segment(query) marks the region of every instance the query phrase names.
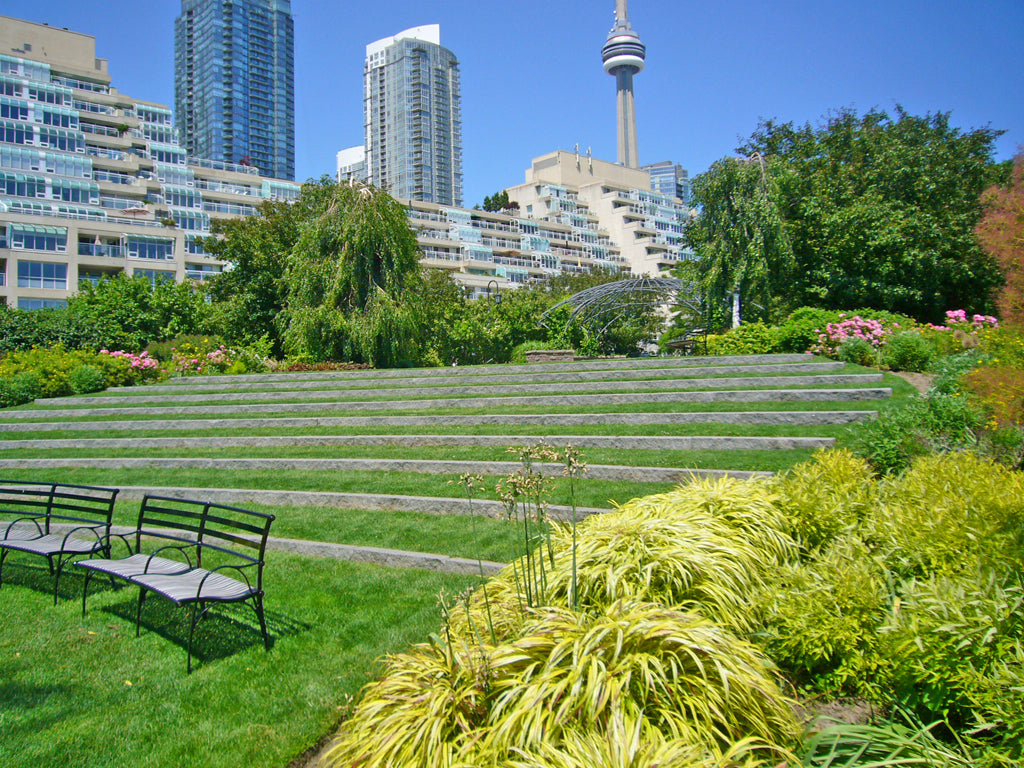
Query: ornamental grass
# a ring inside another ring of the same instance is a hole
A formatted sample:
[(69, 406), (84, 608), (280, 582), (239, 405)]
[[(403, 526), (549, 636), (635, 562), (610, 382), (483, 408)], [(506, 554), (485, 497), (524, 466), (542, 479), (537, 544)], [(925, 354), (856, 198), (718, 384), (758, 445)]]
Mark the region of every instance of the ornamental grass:
[(699, 615), (651, 603), (622, 599), (593, 614), (553, 608), (530, 611), (517, 639), (494, 646), (465, 642), (433, 643), (390, 658), (381, 681), (369, 686), (325, 762), (332, 766), (505, 766), (522, 765), (524, 757), (557, 750), (578, 761), (587, 748), (613, 756), (636, 748), (636, 731), (662, 734), (660, 741), (649, 742), (643, 747), (687, 756), (683, 765), (724, 765), (727, 754), (741, 760), (735, 744), (745, 745), (742, 763), (787, 755), (797, 730), (786, 698), (777, 686), (771, 664), (753, 646)]

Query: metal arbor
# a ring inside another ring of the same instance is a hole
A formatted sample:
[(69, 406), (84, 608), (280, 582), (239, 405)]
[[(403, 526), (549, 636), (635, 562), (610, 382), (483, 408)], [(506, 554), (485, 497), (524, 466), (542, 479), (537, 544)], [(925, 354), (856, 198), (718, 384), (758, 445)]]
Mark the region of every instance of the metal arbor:
[(580, 325), (601, 333), (631, 310), (664, 307), (672, 308), (678, 307), (696, 317), (703, 316), (702, 298), (696, 291), (696, 284), (674, 278), (657, 278), (644, 277), (606, 283), (582, 291), (555, 305), (546, 311), (542, 317), (542, 323), (551, 313), (564, 306), (572, 306), (569, 321), (577, 321)]

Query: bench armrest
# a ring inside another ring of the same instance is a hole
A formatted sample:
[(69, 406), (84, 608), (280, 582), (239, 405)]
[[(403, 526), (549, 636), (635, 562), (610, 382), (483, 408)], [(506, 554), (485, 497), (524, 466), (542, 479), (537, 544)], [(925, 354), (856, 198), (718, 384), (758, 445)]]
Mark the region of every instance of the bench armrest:
[(39, 524), (39, 519), (45, 519), (45, 515), (38, 516), (27, 516), (15, 519), (8, 524), (3, 530), (3, 534), (2, 539), (7, 539), (15, 525), (19, 523), (24, 523), (29, 522), (33, 524), (38, 532), (38, 536), (43, 536), (44, 534), (43, 528)]
[(215, 567), (208, 570), (201, 579), (197, 589), (197, 594), (202, 594), (202, 588), (208, 578), (216, 573), (227, 570), (233, 570), (238, 571), (238, 581), (244, 582), (251, 592), (253, 590), (252, 585), (248, 577), (248, 574), (243, 571), (244, 568), (250, 568), (259, 564), (254, 562), (242, 565), (234, 564), (227, 564)]
[(189, 554), (188, 550), (195, 549), (198, 544), (190, 544), (182, 543), (180, 544), (168, 545), (158, 548), (148, 556), (143, 573), (148, 573), (149, 566), (153, 559), (159, 556), (163, 552), (170, 550), (176, 550), (183, 554), (190, 569), (196, 567)]
[[(66, 547), (69, 540), (72, 539), (75, 533), (86, 531), (91, 533), (97, 544), (101, 544), (107, 537), (102, 535), (102, 531), (106, 526), (101, 524), (97, 525), (86, 525), (74, 527), (67, 532), (62, 541), (62, 547)], [(109, 547), (109, 543), (106, 545)]]

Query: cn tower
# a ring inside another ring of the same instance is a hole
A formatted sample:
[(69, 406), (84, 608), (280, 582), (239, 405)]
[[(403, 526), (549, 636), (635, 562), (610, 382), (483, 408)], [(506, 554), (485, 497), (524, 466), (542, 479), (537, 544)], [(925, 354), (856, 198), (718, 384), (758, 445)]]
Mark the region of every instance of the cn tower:
[(619, 164), (632, 168), (639, 168), (636, 127), (635, 103), (633, 89), (633, 76), (644, 68), (645, 56), (645, 47), (629, 23), (627, 16), (627, 0), (616, 0), (616, 21), (602, 50), (604, 70), (616, 78), (617, 90), (617, 160)]

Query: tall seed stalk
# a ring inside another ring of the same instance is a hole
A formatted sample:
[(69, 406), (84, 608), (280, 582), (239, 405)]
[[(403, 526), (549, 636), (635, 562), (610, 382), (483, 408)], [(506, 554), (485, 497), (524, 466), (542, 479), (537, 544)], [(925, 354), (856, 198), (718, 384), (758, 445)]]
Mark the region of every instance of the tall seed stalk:
[[(482, 477), (469, 473), (462, 473), (457, 482), (463, 488), (468, 500), (472, 537), (474, 541), (479, 542), (477, 531), (476, 515), (473, 506), (473, 492), (475, 488), (483, 485)], [(488, 625), (493, 644), (497, 644), (496, 635), (494, 629), (487, 587), (487, 581), (482, 564), (482, 558), (478, 547), (478, 565), (483, 593)], [(467, 596), (467, 616), (469, 616)]]

